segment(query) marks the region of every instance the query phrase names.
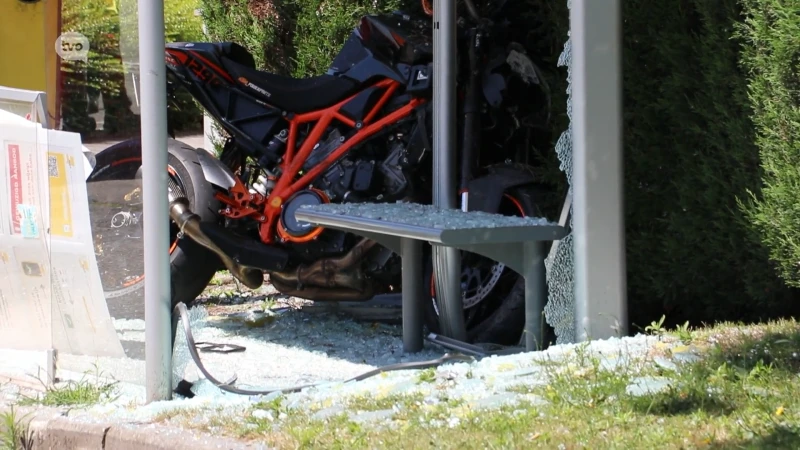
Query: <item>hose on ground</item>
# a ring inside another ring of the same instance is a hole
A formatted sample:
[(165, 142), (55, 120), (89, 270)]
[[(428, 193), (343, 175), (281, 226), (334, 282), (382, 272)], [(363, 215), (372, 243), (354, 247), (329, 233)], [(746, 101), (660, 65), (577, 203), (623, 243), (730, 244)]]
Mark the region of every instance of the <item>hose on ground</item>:
[[(179, 303), (173, 310), (179, 315), (191, 357), (197, 367), (207, 380), (223, 391), (235, 394), (252, 396), (267, 395), (278, 392), (283, 393), (289, 393), (298, 392), (304, 389), (321, 385), (322, 383), (300, 385), (296, 386), (266, 390), (253, 390), (237, 388), (232, 385), (236, 378), (235, 374), (227, 383), (220, 381), (210, 374), (202, 362), (198, 350), (198, 344), (194, 339), (190, 323), (190, 319), (187, 308), (183, 303)], [(376, 368), (344, 381), (344, 383), (363, 380), (383, 373), (392, 371), (425, 369), (435, 367), (450, 362), (471, 362), (475, 361), (474, 357), (458, 354), (446, 354), (439, 358), (430, 360), (392, 364)], [(234, 346), (240, 351), (244, 351), (244, 347)], [(216, 346), (220, 346), (223, 344), (210, 344)]]

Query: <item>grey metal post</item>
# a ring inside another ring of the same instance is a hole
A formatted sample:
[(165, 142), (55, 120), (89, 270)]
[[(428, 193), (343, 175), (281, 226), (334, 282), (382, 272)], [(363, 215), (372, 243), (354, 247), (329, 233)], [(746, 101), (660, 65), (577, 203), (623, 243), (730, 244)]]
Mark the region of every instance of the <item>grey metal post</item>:
[(576, 335), (578, 340), (601, 339), (627, 333), (627, 317), (624, 224), (621, 101), (621, 0), (573, 0), (571, 11), (572, 69), (574, 217), (575, 251)]
[[(455, 208), (456, 190), (455, 154), (457, 145), (456, 132), (456, 0), (434, 0), (433, 41), (434, 45), (433, 60), (433, 141), (434, 205), (444, 208)], [(455, 339), (466, 340), (460, 282), (461, 264), (460, 252), (456, 249), (433, 245), (432, 252), (438, 310), (443, 334)]]
[(533, 351), (542, 349), (545, 337), (543, 332), (544, 326), (543, 313), (548, 294), (546, 276), (544, 243), (540, 241), (524, 242), (523, 260), (522, 264), (525, 281), (525, 321), (524, 334), (526, 351)]
[(422, 259), (422, 241), (406, 238), (402, 238), (401, 243), (402, 273), (402, 319), (404, 352), (408, 353), (419, 352), (423, 347), (423, 303), (424, 295), (422, 278), (420, 274)]
[(171, 396), (171, 352), (170, 269), (169, 258), (167, 170), (166, 85), (164, 16), (164, 0), (138, 0), (140, 70), (141, 78), (141, 139), (142, 145), (145, 285), (145, 316), (146, 402), (168, 400)]

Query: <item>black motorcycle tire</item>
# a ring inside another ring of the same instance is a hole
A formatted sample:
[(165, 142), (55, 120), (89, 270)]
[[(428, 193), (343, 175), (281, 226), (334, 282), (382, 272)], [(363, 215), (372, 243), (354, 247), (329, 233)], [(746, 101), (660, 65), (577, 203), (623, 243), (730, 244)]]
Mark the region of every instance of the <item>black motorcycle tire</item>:
[[(519, 344), (524, 329), (525, 313), (525, 280), (517, 273), (506, 267), (502, 276), (511, 276), (512, 280), (506, 279), (505, 288), (495, 286), (475, 308), (481, 307), (484, 311), (470, 321), (466, 321), (469, 310), (465, 308), (465, 317), (468, 343), (481, 344), (514, 345)], [(537, 186), (526, 185), (509, 189), (506, 193), (500, 213), (508, 213), (512, 208), (527, 216), (542, 217), (535, 200), (541, 191)], [(441, 334), (441, 327), (438, 313), (435, 306), (435, 295), (432, 278), (433, 270), (430, 248), (428, 246), (423, 284), (427, 295), (430, 286), (430, 296), (426, 295), (424, 300), (424, 316), (428, 330), (433, 333)], [(546, 345), (555, 339), (553, 329), (545, 323), (543, 341)], [(461, 252), (463, 268), (465, 255), (478, 256), (467, 252)], [(508, 199), (513, 198), (515, 202)]]
[[(171, 308), (180, 303), (191, 304), (205, 289), (217, 271), (223, 268), (220, 259), (212, 252), (188, 238), (177, 239), (177, 227), (170, 221), (171, 228), (175, 228), (175, 232), (171, 232), (170, 241), (173, 247), (170, 255), (171, 291)], [(205, 150), (198, 150), (180, 141), (168, 139), (168, 166), (172, 180), (178, 183), (183, 193), (189, 201), (191, 210), (203, 221), (212, 221), (219, 220), (218, 212), (222, 204), (214, 197), (215, 191), (213, 186), (205, 180), (196, 152)], [(116, 180), (129, 180), (141, 177), (141, 144), (139, 139), (134, 139), (114, 145), (97, 154), (95, 168), (87, 180), (87, 187), (93, 182)], [(134, 284), (123, 288), (104, 285), (104, 290), (110, 307), (123, 308), (124, 314), (143, 318), (144, 308), (144, 273)], [(119, 255), (129, 260), (143, 259), (143, 247), (139, 244), (134, 250), (135, 254)], [(98, 260), (100, 272), (104, 274), (104, 269)], [(90, 216), (92, 211), (90, 198)]]

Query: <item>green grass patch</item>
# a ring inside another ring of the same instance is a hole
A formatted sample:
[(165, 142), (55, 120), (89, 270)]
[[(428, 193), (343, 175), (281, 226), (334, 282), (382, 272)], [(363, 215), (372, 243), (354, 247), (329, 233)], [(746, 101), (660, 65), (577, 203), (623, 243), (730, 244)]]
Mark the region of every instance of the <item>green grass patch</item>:
[(20, 405), (32, 405), (36, 404), (40, 405), (57, 407), (62, 406), (87, 406), (96, 404), (106, 401), (113, 401), (114, 384), (104, 384), (98, 385), (84, 380), (78, 381), (71, 380), (62, 385), (48, 388), (40, 397), (27, 397), (20, 401)]
[(210, 286), (220, 286), (230, 284), (233, 280), (232, 276), (229, 271), (225, 270), (224, 271), (220, 271), (216, 273), (209, 283)]
[(374, 397), (365, 395), (352, 398), (347, 401), (347, 408), (351, 410), (368, 411), (388, 410), (398, 406), (403, 409), (411, 409), (424, 401), (424, 395), (420, 393), (415, 393), (411, 394), (392, 394), (379, 397)]
[(18, 405), (37, 405), (55, 407), (66, 406), (70, 407), (94, 405), (103, 402), (115, 400), (116, 388), (118, 383), (114, 381), (103, 381), (98, 371), (94, 381), (84, 377), (78, 380), (69, 380), (49, 386), (42, 382), (45, 389), (40, 395), (32, 396), (23, 396)]
[(9, 411), (0, 413), (0, 450), (27, 450), (33, 448), (33, 436), (27, 425), (23, 423), (24, 418), (18, 417), (13, 405)]
[(436, 379), (436, 372), (434, 368), (429, 368), (420, 371), (417, 376), (417, 383), (433, 383)]

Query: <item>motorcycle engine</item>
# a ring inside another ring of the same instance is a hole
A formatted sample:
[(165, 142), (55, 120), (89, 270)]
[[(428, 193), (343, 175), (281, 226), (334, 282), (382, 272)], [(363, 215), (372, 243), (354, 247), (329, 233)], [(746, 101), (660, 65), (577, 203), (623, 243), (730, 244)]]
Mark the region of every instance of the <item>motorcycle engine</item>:
[[(314, 182), (314, 187), (325, 192), (332, 202), (386, 202), (400, 199), (404, 197), (410, 184), (410, 172), (420, 161), (429, 147), (427, 132), (424, 127), (414, 123), (408, 131), (394, 131), (382, 139), (373, 139), (353, 150), (344, 158), (332, 166)], [(325, 159), (329, 155), (345, 140), (339, 131), (335, 129), (330, 132), (325, 140), (319, 143), (302, 169), (308, 170)]]

